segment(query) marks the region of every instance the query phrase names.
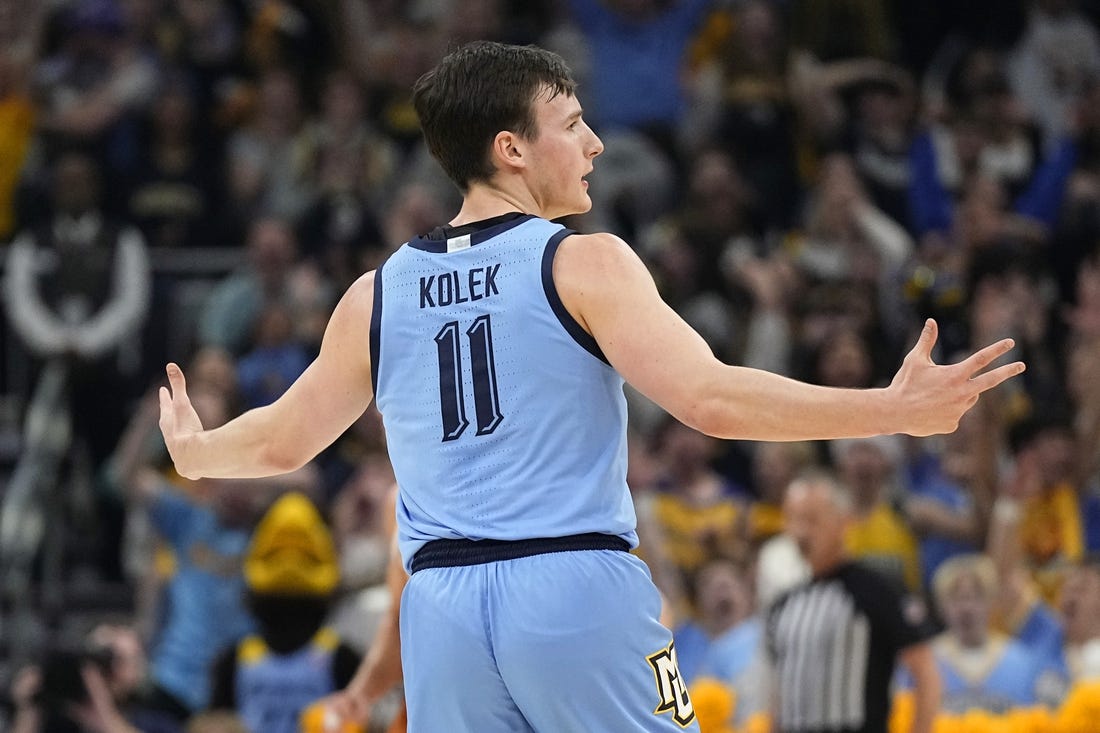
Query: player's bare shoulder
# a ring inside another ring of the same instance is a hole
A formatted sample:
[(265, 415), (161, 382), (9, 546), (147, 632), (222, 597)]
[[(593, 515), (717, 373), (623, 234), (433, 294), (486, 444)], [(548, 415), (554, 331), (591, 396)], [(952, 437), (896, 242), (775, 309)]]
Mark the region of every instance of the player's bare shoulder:
[(590, 271), (594, 269), (613, 268), (625, 258), (636, 258), (633, 251), (625, 241), (616, 235), (605, 232), (587, 234), (573, 234), (562, 241), (555, 258), (555, 277), (560, 266), (564, 272), (574, 268)]
[(374, 307), (376, 271), (372, 270), (360, 276), (347, 289), (333, 311), (326, 332), (326, 340), (330, 340), (334, 336), (347, 336), (357, 342), (362, 341), (361, 336), (365, 324), (370, 325)]
[(338, 310), (342, 308), (351, 312), (356, 318), (365, 317), (369, 318), (373, 310), (375, 293), (376, 270), (372, 270), (360, 276), (348, 287), (337, 306)]
[(364, 305), (369, 306), (373, 304), (375, 282), (377, 270), (371, 270), (361, 275), (350, 285), (345, 293), (345, 299), (351, 298), (355, 300), (360, 308)]
[(613, 234), (601, 232), (590, 234), (578, 234), (567, 237), (562, 242), (555, 257), (553, 271), (555, 284), (564, 297), (568, 293), (586, 296), (593, 287), (602, 292), (612, 289), (625, 277), (635, 274), (648, 272), (638, 256), (624, 240)]
[(572, 312), (584, 309), (583, 303), (595, 304), (606, 298), (614, 298), (616, 294), (637, 284), (652, 288), (652, 277), (643, 262), (627, 242), (613, 234), (601, 232), (590, 234), (578, 234), (567, 237), (563, 240), (556, 254), (553, 267), (554, 282), (566, 307)]

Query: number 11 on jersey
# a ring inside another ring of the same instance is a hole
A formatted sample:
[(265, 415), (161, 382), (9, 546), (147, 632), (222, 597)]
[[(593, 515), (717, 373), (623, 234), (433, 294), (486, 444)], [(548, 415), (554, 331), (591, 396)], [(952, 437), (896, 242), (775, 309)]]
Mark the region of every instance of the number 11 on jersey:
[[(464, 365), (458, 321), (451, 321), (443, 326), (434, 338), (437, 345), (443, 438), (444, 442), (458, 439), (469, 425), (464, 398)], [(472, 373), (475, 412), (478, 436), (491, 434), (503, 420), (499, 404), (490, 315), (486, 314), (477, 318), (466, 332), (468, 338)]]

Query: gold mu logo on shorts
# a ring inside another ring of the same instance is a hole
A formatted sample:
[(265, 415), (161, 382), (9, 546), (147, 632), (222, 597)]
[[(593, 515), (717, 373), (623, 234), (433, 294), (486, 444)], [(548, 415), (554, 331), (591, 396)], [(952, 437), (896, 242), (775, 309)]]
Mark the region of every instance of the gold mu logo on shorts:
[(672, 718), (680, 727), (685, 728), (695, 719), (695, 713), (685, 684), (678, 670), (677, 657), (673, 641), (667, 647), (646, 657), (654, 673), (660, 703), (654, 710), (654, 714), (672, 713)]

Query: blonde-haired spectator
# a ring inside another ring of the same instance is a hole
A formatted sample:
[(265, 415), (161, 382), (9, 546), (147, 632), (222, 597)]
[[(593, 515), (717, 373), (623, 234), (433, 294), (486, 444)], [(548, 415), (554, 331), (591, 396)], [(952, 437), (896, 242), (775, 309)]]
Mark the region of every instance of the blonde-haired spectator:
[(997, 597), (998, 579), (994, 562), (988, 556), (972, 554), (957, 556), (946, 561), (935, 574), (933, 585), (936, 600), (947, 628), (931, 644), (944, 686), (942, 708), (949, 712), (962, 713), (975, 708), (1000, 713), (1014, 707), (1034, 705), (1038, 702), (1054, 702), (1061, 689), (1060, 673), (1052, 669), (1034, 652), (1018, 641), (996, 632), (991, 627), (994, 603)]

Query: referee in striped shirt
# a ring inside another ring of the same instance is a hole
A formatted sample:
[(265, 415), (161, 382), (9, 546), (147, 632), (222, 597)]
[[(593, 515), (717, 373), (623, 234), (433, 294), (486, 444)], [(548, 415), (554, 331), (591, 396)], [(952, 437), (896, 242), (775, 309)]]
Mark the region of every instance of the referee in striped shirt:
[(779, 733), (887, 733), (891, 684), (897, 659), (908, 668), (914, 681), (915, 711), (912, 733), (929, 733), (940, 701), (941, 684), (928, 640), (934, 635), (921, 602), (906, 598), (889, 580), (847, 558), (843, 537), (851, 515), (851, 500), (845, 488), (828, 474), (820, 473), (797, 479), (788, 490), (784, 508), (786, 530), (797, 543), (812, 572), (812, 579), (778, 599), (767, 615), (766, 640), (773, 671), (775, 730)]

